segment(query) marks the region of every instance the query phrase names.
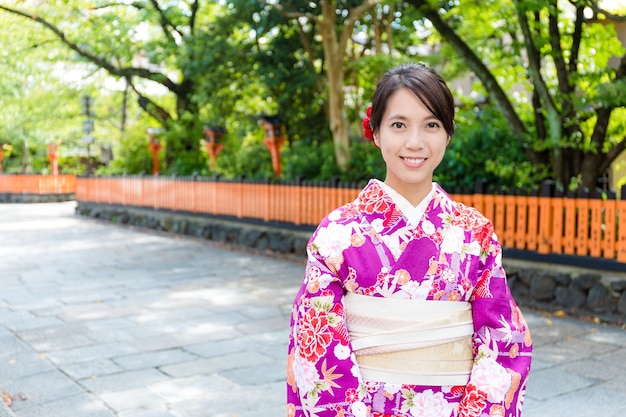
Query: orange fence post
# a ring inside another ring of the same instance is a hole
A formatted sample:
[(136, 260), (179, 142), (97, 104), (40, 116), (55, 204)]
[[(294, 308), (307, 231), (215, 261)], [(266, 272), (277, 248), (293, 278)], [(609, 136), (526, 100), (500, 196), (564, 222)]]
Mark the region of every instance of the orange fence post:
[(603, 243), (602, 247), (603, 257), (609, 259), (615, 259), (617, 255), (616, 250), (616, 243), (617, 213), (617, 202), (616, 195), (613, 193), (604, 203), (604, 229), (602, 230), (603, 234)]
[(516, 196), (511, 194), (503, 196), (505, 207), (505, 221), (504, 236), (503, 245), (509, 247), (515, 247), (515, 237), (517, 216), (516, 215), (516, 209), (517, 207), (515, 201)]
[(621, 195), (620, 199), (617, 203), (617, 215), (619, 219), (618, 225), (617, 246), (617, 261), (619, 262), (626, 263), (626, 186), (623, 186), (621, 190)]
[(588, 193), (580, 191), (577, 200), (577, 222), (576, 227), (577, 231), (576, 236), (576, 244), (575, 246), (577, 255), (586, 256), (588, 255), (589, 243), (589, 199)]
[(527, 197), (527, 204), (528, 206), (527, 217), (526, 249), (534, 251), (537, 250), (539, 229), (538, 230), (539, 222), (539, 199), (534, 190), (532, 195)]
[(572, 193), (568, 193), (567, 198), (563, 199), (564, 218), (563, 250), (565, 254), (573, 255), (575, 254), (576, 238), (576, 220), (577, 202)]
[(506, 214), (505, 205), (505, 199), (503, 194), (499, 193), (500, 194), (495, 195), (494, 200), (495, 212), (493, 222), (496, 235), (503, 246), (505, 245), (504, 238), (505, 240), (505, 212)]
[(551, 244), (551, 252), (560, 254), (563, 253), (564, 220), (564, 200), (560, 191), (555, 191), (555, 196), (551, 199), (552, 213), (551, 232), (549, 236), (549, 240)]
[(515, 243), (514, 247), (520, 249), (525, 249), (526, 245), (527, 227), (527, 207), (528, 209), (527, 196), (524, 194), (519, 194), (515, 196), (516, 215), (515, 236)]
[(596, 193), (591, 195), (589, 202), (590, 217), (589, 238), (589, 255), (593, 257), (602, 257), (602, 232), (603, 222), (602, 218), (603, 208), (602, 196)]
[(542, 185), (540, 198), (539, 196), (539, 213), (538, 234), (537, 251), (542, 254), (548, 254), (552, 250), (551, 245), (551, 238), (554, 232), (553, 229), (553, 215), (551, 207), (552, 196), (554, 187), (553, 183), (546, 182)]

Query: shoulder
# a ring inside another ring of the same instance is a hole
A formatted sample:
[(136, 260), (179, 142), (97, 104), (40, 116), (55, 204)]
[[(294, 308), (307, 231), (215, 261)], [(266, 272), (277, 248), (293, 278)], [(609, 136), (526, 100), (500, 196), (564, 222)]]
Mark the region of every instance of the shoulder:
[(491, 221), (487, 218), (474, 207), (467, 206), (461, 203), (457, 202), (454, 214), (451, 220), (451, 224), (459, 225), (468, 231), (472, 233), (473, 237), (480, 245), (483, 251), (487, 251), (489, 248), (494, 237), (494, 227)]
[(371, 180), (359, 193), (355, 200), (337, 208), (330, 212), (320, 223), (319, 227), (326, 227), (332, 224), (347, 224), (360, 220), (363, 215), (374, 214), (384, 212), (392, 203), (390, 197), (386, 194), (384, 190), (376, 180)]
[(442, 201), (441, 205), (446, 206), (449, 213), (449, 225), (460, 227), (472, 235), (472, 239), (476, 241), (480, 244), (482, 250), (487, 251), (494, 238), (494, 228), (493, 223), (478, 210), (475, 208), (456, 201), (439, 186), (437, 194)]

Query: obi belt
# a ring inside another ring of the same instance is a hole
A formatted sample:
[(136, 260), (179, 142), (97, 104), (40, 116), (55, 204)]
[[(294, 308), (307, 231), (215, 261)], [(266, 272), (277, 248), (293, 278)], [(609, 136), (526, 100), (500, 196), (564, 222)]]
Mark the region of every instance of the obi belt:
[(348, 292), (344, 297), (344, 302), (348, 329), (353, 349), (363, 378), (367, 380), (397, 384), (436, 386), (467, 385), (474, 360), (472, 340), (474, 330), (471, 303), (465, 302), (414, 300), (366, 296)]

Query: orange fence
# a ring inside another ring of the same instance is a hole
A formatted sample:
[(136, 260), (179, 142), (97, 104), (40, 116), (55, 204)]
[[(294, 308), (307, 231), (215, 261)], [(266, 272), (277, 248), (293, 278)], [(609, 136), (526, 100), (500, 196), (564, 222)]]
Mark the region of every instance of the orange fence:
[[(57, 194), (74, 192), (78, 201), (145, 207), (195, 213), (204, 213), (314, 226), (331, 210), (357, 197), (360, 187), (356, 185), (342, 187), (307, 183), (280, 184), (215, 181), (160, 177), (77, 178), (72, 175), (0, 175), (0, 193), (17, 194)], [(504, 247), (532, 251), (542, 254), (559, 254), (616, 260), (620, 263), (626, 263), (626, 199), (610, 198), (606, 199), (571, 196), (564, 197), (492, 194), (457, 194), (452, 195), (456, 200), (475, 207), (493, 221), (496, 233)]]
[[(146, 207), (196, 213), (204, 213), (291, 223), (297, 225), (316, 225), (331, 210), (355, 198), (360, 190), (359, 186), (343, 187), (304, 184), (280, 184), (214, 181), (160, 177), (120, 177), (114, 178), (81, 178), (77, 180), (76, 199), (80, 201)], [(493, 221), (496, 233), (504, 247), (532, 251), (542, 254), (562, 254), (615, 260), (620, 263), (626, 263), (626, 201), (615, 198), (604, 199), (570, 196), (566, 197), (489, 194), (452, 194), (456, 200), (475, 207)]]
[(76, 188), (76, 176), (72, 175), (5, 175), (0, 175), (0, 193), (15, 194), (67, 194), (74, 193)]

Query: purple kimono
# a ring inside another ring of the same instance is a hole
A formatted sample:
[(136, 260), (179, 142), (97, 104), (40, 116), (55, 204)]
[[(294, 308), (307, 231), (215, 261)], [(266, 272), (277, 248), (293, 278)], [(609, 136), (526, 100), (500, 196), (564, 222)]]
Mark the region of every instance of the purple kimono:
[[(295, 299), (291, 320), (287, 381), (287, 416), (353, 417), (411, 416), (415, 417), (520, 416), (531, 363), (532, 343), (527, 325), (509, 290), (501, 261), (501, 249), (491, 223), (476, 210), (456, 202), (437, 184), (412, 216), (386, 186), (373, 179), (360, 193), (355, 201), (333, 211), (321, 223), (308, 243), (308, 261), (302, 286)], [(463, 301), (471, 303), (474, 331), (472, 339), (474, 359), (468, 384), (459, 386), (449, 386), (396, 384), (364, 379), (361, 375), (347, 329), (343, 300), (346, 292), (377, 297), (389, 297), (401, 299)]]

